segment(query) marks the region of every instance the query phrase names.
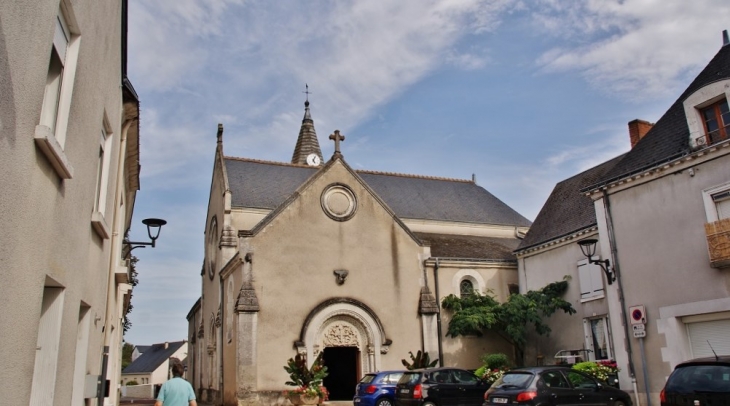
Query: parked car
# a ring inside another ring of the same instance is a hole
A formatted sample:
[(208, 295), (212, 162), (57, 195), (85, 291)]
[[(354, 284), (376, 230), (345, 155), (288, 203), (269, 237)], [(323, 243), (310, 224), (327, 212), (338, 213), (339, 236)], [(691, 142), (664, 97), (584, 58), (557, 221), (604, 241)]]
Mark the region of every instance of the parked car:
[(595, 405), (618, 406), (631, 406), (632, 402), (628, 393), (610, 386), (583, 373), (561, 366), (522, 368), (508, 371), (489, 388), (484, 395), (484, 405), (504, 405), (508, 404), (531, 405)]
[(396, 384), (405, 371), (383, 371), (375, 373), (368, 373), (360, 380), (356, 387), (355, 395), (353, 401), (355, 406), (394, 406), (394, 401)]
[(406, 371), (396, 385), (396, 406), (449, 406), (453, 405), (466, 406), (478, 406), (482, 404), (484, 391), (489, 388), (489, 384), (479, 378), (471, 372), (462, 369), (443, 367)]
[(690, 405), (730, 405), (730, 355), (694, 359), (677, 365), (660, 393), (661, 406)]

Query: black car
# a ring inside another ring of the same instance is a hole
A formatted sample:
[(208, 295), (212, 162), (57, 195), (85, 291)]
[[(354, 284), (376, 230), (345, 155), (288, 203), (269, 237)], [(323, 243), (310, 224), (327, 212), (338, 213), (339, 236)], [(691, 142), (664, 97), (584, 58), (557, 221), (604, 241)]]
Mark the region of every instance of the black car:
[(479, 378), (471, 372), (456, 368), (440, 367), (406, 371), (397, 383), (396, 388), (395, 400), (396, 406), (450, 406), (454, 405), (465, 406), (478, 406), (482, 404), (484, 391), (489, 388), (489, 384)]
[(700, 358), (678, 364), (667, 380), (664, 388), (660, 394), (661, 406), (690, 405), (730, 405), (730, 356), (725, 355), (716, 357)]
[(631, 406), (631, 400), (628, 393), (612, 387), (585, 374), (566, 367), (551, 366), (543, 367), (522, 368), (508, 371), (489, 388), (484, 395), (484, 405), (529, 405), (533, 406), (542, 405), (594, 405), (617, 406)]

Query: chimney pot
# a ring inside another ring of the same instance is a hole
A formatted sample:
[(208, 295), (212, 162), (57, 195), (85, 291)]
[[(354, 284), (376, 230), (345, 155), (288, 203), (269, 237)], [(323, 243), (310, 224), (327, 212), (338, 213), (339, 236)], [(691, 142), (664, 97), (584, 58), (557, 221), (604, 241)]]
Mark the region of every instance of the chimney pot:
[(650, 131), (654, 124), (640, 119), (636, 119), (628, 122), (629, 133), (631, 144), (631, 149)]
[(723, 38), (723, 46), (730, 44), (730, 37), (728, 36), (728, 32), (727, 30), (723, 30), (723, 34), (722, 32)]
[(164, 344), (164, 348), (167, 349), (169, 348), (169, 342), (165, 342)]

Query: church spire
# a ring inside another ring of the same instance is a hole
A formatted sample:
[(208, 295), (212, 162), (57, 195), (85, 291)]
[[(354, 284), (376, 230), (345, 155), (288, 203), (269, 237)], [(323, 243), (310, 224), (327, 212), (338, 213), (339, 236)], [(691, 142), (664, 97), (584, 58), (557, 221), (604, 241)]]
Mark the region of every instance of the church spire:
[(292, 164), (297, 164), (314, 166), (318, 166), (322, 161), (322, 154), (312, 119), (310, 114), (308, 97), (309, 93), (307, 84), (305, 93), (307, 94), (305, 104), (305, 111), (297, 142), (294, 151), (292, 159)]

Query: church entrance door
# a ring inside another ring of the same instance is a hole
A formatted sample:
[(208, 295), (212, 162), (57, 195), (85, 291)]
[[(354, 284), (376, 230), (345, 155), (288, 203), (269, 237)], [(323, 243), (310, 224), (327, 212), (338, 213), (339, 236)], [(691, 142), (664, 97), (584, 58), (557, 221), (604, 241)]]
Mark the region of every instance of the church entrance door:
[(329, 375), (325, 378), (323, 383), (330, 394), (330, 400), (352, 400), (354, 396), (356, 387), (358, 380), (358, 371), (359, 367), (358, 363), (359, 355), (359, 351), (357, 347), (325, 347), (323, 357), (325, 366), (327, 366)]

